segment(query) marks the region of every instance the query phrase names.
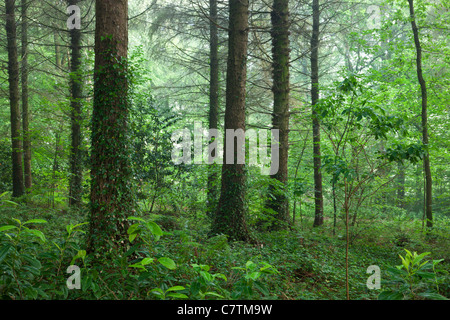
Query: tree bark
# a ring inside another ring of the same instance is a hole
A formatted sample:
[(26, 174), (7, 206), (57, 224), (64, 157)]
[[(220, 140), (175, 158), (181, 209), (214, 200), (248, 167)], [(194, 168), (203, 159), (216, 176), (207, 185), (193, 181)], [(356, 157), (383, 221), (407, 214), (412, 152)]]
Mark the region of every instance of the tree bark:
[(24, 186), (24, 180), (22, 164), (22, 149), (21, 122), (20, 104), (19, 81), (19, 69), (17, 43), (17, 36), (15, 14), (15, 0), (5, 0), (6, 26), (7, 45), (8, 57), (8, 73), (11, 127), (12, 155), (12, 165), (13, 197), (19, 197), (23, 195), (25, 191)]
[[(248, 0), (230, 0), (229, 7), (229, 32), (226, 89), (225, 129), (241, 129), (245, 131), (245, 117), (246, 71), (248, 36)], [(222, 167), (222, 171), (221, 192), (219, 200), (217, 212), (212, 225), (212, 234), (225, 234), (232, 240), (250, 241), (250, 237), (246, 223), (245, 194), (245, 188), (246, 178), (244, 164), (237, 163), (237, 144), (234, 140), (234, 163), (230, 164), (224, 163)], [(227, 153), (231, 150), (224, 149), (224, 159), (227, 159)], [(225, 133), (224, 142), (225, 147), (227, 144), (227, 136)]]
[[(209, 100), (209, 115), (208, 119), (209, 123), (209, 129), (218, 129), (219, 94), (219, 71), (218, 48), (218, 29), (216, 24), (218, 16), (217, 9), (217, 0), (210, 0), (210, 77)], [(215, 169), (216, 165), (213, 164), (209, 166), (207, 192), (208, 206), (207, 211), (209, 216), (211, 217), (217, 208), (218, 192), (218, 188), (217, 183), (218, 175)], [(215, 154), (211, 154), (212, 157), (215, 157)], [(209, 137), (211, 143), (212, 137)]]
[(22, 45), (21, 53), (22, 57), (21, 64), (22, 103), (23, 150), (24, 174), (25, 189), (28, 194), (31, 190), (32, 184), (31, 159), (31, 140), (29, 128), (29, 123), (30, 113), (29, 108), (28, 75), (29, 72), (28, 67), (28, 17), (27, 13), (28, 5), (27, 0), (21, 0), (22, 13), (21, 11), (22, 19), (22, 35), (21, 39)]
[(289, 0), (274, 0), (271, 15), (272, 28), (271, 33), (272, 38), (273, 76), (273, 84), (272, 89), (274, 100), (274, 104), (272, 118), (272, 129), (279, 129), (279, 158), (271, 161), (278, 161), (279, 165), (279, 171), (270, 177), (281, 182), (282, 188), (270, 186), (269, 191), (273, 196), (269, 198), (267, 207), (271, 209), (276, 213), (275, 217), (277, 221), (270, 227), (273, 229), (279, 229), (287, 226), (289, 219), (289, 206), (288, 199), (286, 195), (288, 178), (288, 155), (289, 143), (288, 139), (289, 129), (289, 93), (290, 89), (289, 74), (289, 24)]
[[(71, 44), (70, 85), (71, 103), (71, 139), (70, 162), (69, 196), (69, 206), (74, 207), (78, 207), (81, 205), (82, 187), (82, 169), (81, 134), (82, 106), (81, 102), (82, 96), (82, 84), (83, 84), (81, 72), (81, 30), (75, 28), (70, 30)], [(69, 0), (68, 2), (69, 6), (78, 4), (79, 0)]]
[(423, 77), (422, 70), (422, 51), (419, 39), (418, 28), (415, 20), (414, 5), (413, 0), (408, 0), (410, 13), (411, 23), (416, 51), (416, 57), (417, 75), (421, 90), (422, 111), (421, 112), (422, 136), (422, 141), (426, 149), (423, 161), (424, 162), (425, 184), (425, 197), (426, 201), (425, 208), (425, 213), (427, 220), (427, 228), (433, 228), (432, 201), (432, 181), (430, 165), (429, 150), (428, 125), (427, 124), (427, 90), (426, 83)]
[(88, 239), (88, 251), (92, 253), (95, 258), (103, 261), (126, 250), (126, 243), (128, 226), (127, 217), (134, 212), (135, 203), (133, 199), (132, 176), (128, 122), (129, 118), (127, 70), (128, 30), (127, 20), (128, 16), (128, 2), (124, 0), (96, 0), (95, 62), (94, 73), (94, 106), (92, 118), (91, 153), (91, 164), (90, 225)]
[(319, 100), (319, 77), (318, 54), (319, 41), (320, 13), (319, 0), (313, 0), (312, 10), (313, 8), (313, 21), (311, 41), (311, 97), (312, 111), (313, 133), (313, 150), (314, 180), (315, 210), (315, 217), (313, 225), (315, 227), (323, 224), (323, 192), (321, 166), (321, 153), (320, 124), (317, 112), (316, 112), (315, 107)]

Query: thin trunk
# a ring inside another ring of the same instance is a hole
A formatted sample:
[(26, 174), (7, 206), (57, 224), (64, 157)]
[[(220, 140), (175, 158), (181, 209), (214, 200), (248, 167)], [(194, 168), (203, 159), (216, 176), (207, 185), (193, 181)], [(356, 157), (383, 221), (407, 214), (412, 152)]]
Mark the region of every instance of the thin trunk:
[(29, 105), (28, 80), (28, 20), (27, 11), (28, 5), (27, 0), (21, 0), (22, 13), (21, 11), (22, 19), (22, 40), (21, 38), (22, 45), (21, 56), (22, 54), (21, 66), (22, 102), (22, 112), (23, 148), (24, 170), (24, 174), (25, 188), (27, 193), (31, 192), (32, 183), (31, 160), (31, 139), (29, 129), (29, 120), (30, 116)]
[(316, 112), (315, 107), (319, 100), (319, 77), (318, 54), (319, 41), (320, 13), (319, 0), (313, 0), (312, 10), (313, 8), (313, 21), (311, 41), (311, 96), (312, 112), (313, 132), (314, 182), (315, 208), (315, 217), (313, 225), (315, 227), (323, 224), (323, 189), (322, 184), (321, 161), (320, 132), (320, 124), (317, 112)]
[(346, 296), (347, 300), (350, 300), (349, 293), (349, 241), (350, 243), (349, 234), (349, 215), (348, 188), (347, 181), (344, 182), (345, 186), (344, 203), (345, 216), (346, 222), (345, 220), (346, 228), (346, 247), (345, 258), (346, 280)]
[(397, 206), (400, 208), (405, 208), (405, 169), (404, 165), (400, 162), (398, 164), (397, 189)]
[(288, 141), (289, 125), (289, 93), (290, 89), (289, 78), (289, 13), (288, 0), (274, 0), (271, 15), (272, 28), (271, 32), (272, 40), (273, 72), (273, 84), (272, 89), (274, 100), (274, 104), (272, 118), (272, 128), (279, 130), (279, 158), (271, 161), (278, 161), (279, 165), (278, 172), (270, 177), (281, 182), (281, 188), (270, 187), (270, 191), (274, 197), (270, 197), (267, 206), (275, 212), (276, 223), (272, 225), (272, 229), (277, 229), (285, 227), (289, 221), (289, 205), (286, 193), (288, 178), (288, 153), (289, 145)]
[[(218, 29), (216, 24), (218, 16), (217, 9), (217, 0), (210, 0), (210, 77), (209, 100), (209, 129), (218, 129), (219, 90), (219, 71), (218, 48)], [(208, 179), (207, 194), (208, 204), (207, 213), (211, 218), (216, 210), (218, 197), (218, 188), (217, 184), (218, 176), (215, 163), (209, 166)], [(215, 149), (210, 157), (215, 157)]]
[(62, 126), (56, 133), (55, 139), (54, 160), (53, 158), (52, 175), (51, 188), (52, 198), (51, 203), (52, 208), (56, 207), (55, 206), (55, 196), (57, 183), (57, 173), (59, 170), (59, 165), (58, 158), (60, 157), (61, 149), (61, 138)]
[(7, 43), (8, 59), (8, 70), (9, 92), (11, 123), (12, 158), (12, 165), (13, 197), (19, 197), (23, 195), (25, 191), (24, 184), (24, 180), (22, 164), (22, 152), (21, 121), (20, 104), (19, 81), (19, 69), (17, 45), (16, 23), (15, 16), (15, 0), (5, 0), (6, 26)]
[[(248, 0), (230, 0), (229, 7), (229, 30), (226, 93), (225, 128), (234, 130), (241, 129), (245, 131), (245, 114), (246, 74), (248, 34)], [(247, 241), (251, 240), (246, 222), (245, 194), (246, 192), (245, 188), (246, 178), (244, 164), (237, 163), (237, 150), (238, 144), (233, 140), (234, 150), (233, 163), (223, 163), (222, 170), (221, 192), (217, 212), (212, 225), (212, 234), (225, 234), (232, 240), (238, 240)], [(231, 150), (225, 147), (223, 158), (227, 160), (227, 155)], [(227, 135), (225, 134), (223, 146), (227, 146)]]
[[(82, 170), (81, 133), (82, 107), (81, 103), (82, 95), (81, 63), (81, 30), (75, 28), (70, 30), (71, 44), (70, 82), (71, 106), (71, 137), (70, 168), (69, 191), (69, 205), (73, 207), (77, 207), (81, 205), (82, 185)], [(70, 0), (68, 5), (77, 5), (80, 0)]]
[(427, 90), (425, 81), (422, 74), (422, 51), (419, 39), (418, 28), (416, 24), (415, 17), (413, 0), (408, 0), (410, 13), (411, 23), (416, 51), (416, 57), (417, 75), (421, 90), (422, 109), (421, 113), (422, 135), (422, 142), (427, 149), (423, 159), (426, 184), (426, 188), (425, 192), (426, 196), (426, 214), (427, 222), (426, 224), (429, 229), (433, 227), (432, 202), (432, 181), (430, 165), (429, 150), (428, 125), (427, 124)]

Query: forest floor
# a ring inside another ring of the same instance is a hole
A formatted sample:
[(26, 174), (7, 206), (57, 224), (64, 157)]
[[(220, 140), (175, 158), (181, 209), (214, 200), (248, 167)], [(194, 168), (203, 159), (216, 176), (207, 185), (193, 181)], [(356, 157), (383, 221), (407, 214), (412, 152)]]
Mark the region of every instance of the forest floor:
[[(87, 213), (19, 206), (11, 208), (0, 208), (0, 226), (18, 224), (12, 217), (23, 222), (32, 219), (44, 219), (47, 223), (29, 224), (30, 229), (42, 231), (46, 241), (38, 241), (37, 237), (15, 244), (21, 250), (35, 256), (39, 263), (28, 263), (37, 266), (31, 280), (24, 270), (23, 286), (32, 288), (27, 291), (17, 290), (16, 279), (7, 279), (7, 261), (19, 256), (0, 257), (0, 272), (4, 267), (4, 274), (0, 281), (0, 298), (16, 298), (29, 292), (32, 298), (50, 299), (56, 297), (86, 299), (116, 298), (121, 299), (152, 299), (162, 297), (149, 289), (156, 287), (166, 291), (169, 287), (180, 286), (186, 289), (178, 291), (191, 299), (226, 298), (308, 300), (325, 300), (346, 299), (346, 237), (345, 226), (339, 220), (333, 236), (332, 221), (327, 220), (322, 227), (312, 228), (312, 218), (303, 217), (301, 226), (297, 225), (289, 230), (274, 232), (255, 232), (254, 236), (258, 239), (258, 246), (239, 242), (229, 243), (224, 236), (208, 237), (209, 224), (207, 218), (200, 214), (185, 215), (162, 213), (143, 216), (158, 223), (164, 232), (159, 241), (154, 241), (146, 253), (154, 257), (169, 257), (178, 267), (166, 269), (160, 265), (136, 271), (127, 264), (122, 264), (122, 271), (117, 270), (117, 277), (130, 276), (131, 286), (123, 285), (116, 289), (97, 279), (97, 284), (88, 283), (80, 294), (65, 290), (63, 266), (71, 264), (79, 249), (83, 249), (83, 234), (79, 232), (71, 238), (66, 252), (58, 251), (67, 241), (68, 226), (87, 222)], [(443, 259), (436, 267), (436, 277), (420, 279), (417, 284), (417, 293), (437, 285), (440, 295), (450, 297), (450, 222), (448, 218), (436, 219), (433, 234), (427, 237), (422, 233), (422, 221), (406, 216), (391, 219), (373, 219), (363, 220), (350, 229), (348, 255), (348, 283), (350, 300), (376, 299), (381, 291), (398, 289), (389, 270), (402, 264), (400, 255), (405, 256), (406, 250), (419, 253), (430, 252), (426, 257), (429, 261)], [(381, 273), (381, 289), (368, 289), (367, 281), (371, 274), (366, 271), (372, 265), (379, 266)], [(0, 231), (0, 251), (10, 241)], [(10, 277), (21, 278), (17, 270)], [(87, 225), (78, 227), (87, 231)], [(27, 261), (20, 264), (26, 267)]]

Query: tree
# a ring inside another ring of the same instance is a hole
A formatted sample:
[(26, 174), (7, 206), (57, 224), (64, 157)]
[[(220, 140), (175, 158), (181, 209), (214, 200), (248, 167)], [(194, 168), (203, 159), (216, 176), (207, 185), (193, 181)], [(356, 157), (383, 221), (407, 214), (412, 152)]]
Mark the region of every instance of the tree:
[(432, 180), (430, 167), (428, 130), (427, 117), (427, 90), (426, 83), (423, 77), (422, 70), (422, 51), (418, 32), (418, 28), (416, 24), (413, 0), (408, 0), (411, 23), (416, 51), (416, 58), (417, 76), (421, 91), (421, 100), (422, 108), (421, 115), (422, 137), (422, 141), (426, 149), (423, 159), (425, 178), (425, 212), (427, 220), (426, 226), (431, 229), (433, 225), (432, 204)]
[(127, 21), (128, 15), (128, 2), (124, 0), (96, 0), (95, 54), (94, 81), (94, 106), (92, 118), (91, 151), (91, 194), (90, 223), (88, 241), (88, 251), (93, 253), (96, 258), (107, 258), (114, 253), (120, 253), (125, 247), (123, 239), (126, 239), (128, 226), (127, 221), (128, 216), (134, 211), (134, 203), (132, 185), (132, 171), (131, 166), (129, 130), (128, 75), (127, 65), (128, 35)]
[(21, 197), (24, 193), (24, 181), (22, 163), (22, 144), (20, 131), (21, 127), (20, 122), (21, 117), (20, 108), (19, 77), (19, 69), (17, 45), (17, 38), (15, 14), (15, 0), (5, 0), (6, 26), (7, 43), (8, 59), (8, 70), (9, 92), (11, 123), (12, 158), (12, 163), (13, 197)]
[(276, 213), (277, 225), (272, 227), (279, 228), (281, 222), (288, 222), (289, 218), (289, 208), (288, 199), (286, 195), (286, 190), (288, 178), (289, 120), (289, 93), (290, 89), (289, 74), (289, 5), (289, 0), (274, 0), (271, 14), (272, 28), (271, 33), (272, 37), (273, 77), (273, 84), (272, 89), (274, 101), (272, 120), (272, 128), (279, 130), (279, 159), (272, 159), (279, 162), (279, 171), (270, 177), (277, 180), (281, 183), (280, 187), (271, 184), (270, 193), (274, 196), (269, 198), (268, 207)]
[(29, 72), (28, 61), (28, 17), (27, 13), (28, 5), (27, 0), (22, 0), (21, 3), (22, 28), (21, 41), (22, 45), (21, 52), (22, 59), (21, 60), (21, 71), (22, 101), (22, 119), (23, 141), (23, 153), (24, 175), (24, 185), (27, 192), (30, 192), (32, 185), (31, 158), (31, 139), (29, 129), (29, 122), (30, 114), (29, 109), (28, 76)]
[[(71, 40), (70, 45), (71, 52), (70, 75), (70, 96), (71, 113), (70, 117), (71, 121), (71, 138), (70, 161), (69, 199), (69, 205), (76, 207), (81, 204), (82, 186), (82, 163), (81, 140), (82, 103), (81, 104), (83, 85), (81, 77), (81, 30), (77, 28), (70, 29), (70, 36)], [(78, 4), (79, 0), (69, 0), (68, 2), (69, 6), (76, 5)]]
[(313, 0), (312, 8), (313, 10), (313, 20), (311, 40), (311, 55), (310, 59), (311, 63), (311, 99), (312, 111), (313, 133), (313, 141), (314, 185), (315, 211), (315, 217), (313, 226), (319, 226), (323, 224), (323, 198), (321, 166), (320, 126), (320, 121), (315, 107), (319, 100), (319, 76), (318, 55), (319, 41), (320, 13), (319, 0)]
[[(209, 110), (209, 115), (208, 119), (209, 125), (209, 129), (218, 129), (219, 96), (219, 76), (218, 43), (218, 28), (216, 24), (218, 16), (217, 9), (217, 0), (210, 0), (210, 26), (209, 24), (210, 32), (210, 67)], [(217, 178), (217, 174), (215, 170), (214, 164), (210, 166), (208, 174), (208, 186), (207, 190), (208, 204), (207, 210), (210, 215), (216, 210), (217, 194), (218, 189), (216, 185)], [(215, 158), (215, 153), (210, 155)]]
[[(245, 117), (246, 69), (248, 37), (248, 6), (249, 4), (247, 0), (230, 0), (229, 7), (229, 28), (226, 92), (225, 129), (240, 130), (245, 131)], [(244, 164), (238, 163), (237, 158), (237, 153), (238, 143), (233, 140), (234, 150), (234, 155), (229, 157), (233, 158), (233, 163), (224, 163), (222, 167), (222, 172), (221, 191), (216, 215), (213, 222), (212, 229), (212, 234), (224, 234), (230, 237), (231, 240), (238, 240), (247, 241), (251, 239), (246, 225), (245, 194), (245, 189), (246, 177)], [(227, 155), (230, 151), (226, 146), (224, 152), (223, 159), (227, 159)], [(227, 134), (225, 134), (224, 145), (227, 146)]]

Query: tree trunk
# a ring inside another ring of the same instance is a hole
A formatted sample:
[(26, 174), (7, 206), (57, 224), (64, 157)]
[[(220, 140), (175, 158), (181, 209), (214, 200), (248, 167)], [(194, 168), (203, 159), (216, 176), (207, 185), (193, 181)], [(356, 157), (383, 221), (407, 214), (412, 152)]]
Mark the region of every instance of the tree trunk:
[(274, 100), (274, 105), (272, 117), (272, 129), (279, 129), (279, 158), (271, 161), (278, 161), (279, 165), (279, 171), (270, 177), (281, 182), (282, 188), (278, 188), (271, 185), (269, 192), (274, 196), (269, 198), (268, 207), (276, 213), (277, 222), (272, 225), (272, 229), (278, 229), (286, 226), (289, 221), (289, 205), (286, 193), (288, 174), (288, 151), (289, 145), (288, 141), (289, 125), (289, 93), (290, 89), (289, 78), (289, 13), (288, 0), (274, 0), (271, 14), (272, 28), (271, 32), (272, 40), (273, 72), (273, 84), (272, 89)]
[(92, 253), (96, 259), (102, 258), (107, 259), (126, 250), (128, 222), (127, 217), (134, 212), (134, 205), (132, 185), (132, 176), (128, 122), (129, 117), (127, 71), (128, 29), (127, 23), (128, 11), (128, 2), (124, 0), (96, 0), (95, 62), (94, 73), (94, 105), (92, 118), (91, 155), (91, 198), (90, 225), (88, 239), (88, 251)]
[[(210, 77), (209, 100), (209, 129), (218, 129), (219, 90), (219, 71), (218, 48), (218, 29), (216, 24), (218, 16), (217, 9), (217, 0), (210, 0)], [(218, 188), (217, 183), (218, 175), (216, 169), (216, 163), (209, 166), (208, 178), (207, 195), (208, 204), (207, 213), (211, 217), (216, 210), (218, 197)], [(215, 157), (215, 150), (213, 150), (214, 154), (211, 154), (211, 157)], [(212, 137), (209, 137), (211, 143)]]
[(422, 141), (427, 150), (424, 156), (423, 162), (424, 162), (425, 183), (426, 188), (425, 192), (426, 206), (425, 213), (427, 220), (427, 228), (432, 228), (433, 224), (432, 207), (432, 180), (430, 167), (429, 148), (428, 134), (427, 115), (427, 90), (425, 81), (422, 74), (422, 54), (421, 45), (419, 40), (418, 29), (415, 21), (415, 17), (413, 0), (408, 0), (410, 13), (411, 23), (416, 51), (416, 55), (417, 75), (421, 90), (422, 110), (421, 114), (422, 126)]
[[(81, 58), (81, 30), (75, 28), (70, 30), (71, 44), (70, 85), (71, 103), (71, 139), (70, 162), (69, 196), (69, 206), (74, 207), (80, 206), (82, 193), (82, 171), (81, 132), (82, 111), (81, 107), (82, 91)], [(79, 0), (69, 0), (68, 2), (69, 6), (78, 4)]]
[(17, 45), (17, 39), (15, 13), (15, 0), (5, 0), (6, 26), (7, 45), (8, 57), (8, 70), (9, 92), (11, 123), (12, 158), (12, 165), (13, 197), (19, 197), (23, 195), (25, 191), (24, 186), (24, 181), (22, 163), (22, 152), (21, 121), (20, 104), (19, 81), (19, 69)]
[[(229, 30), (226, 93), (225, 129), (241, 129), (245, 131), (245, 116), (246, 70), (248, 35), (248, 0), (230, 0), (229, 7)], [(212, 234), (225, 234), (232, 240), (237, 240), (248, 241), (250, 238), (246, 223), (245, 196), (245, 188), (246, 178), (244, 164), (237, 163), (237, 144), (234, 140), (234, 159), (233, 163), (223, 163), (222, 170), (221, 192), (219, 200), (217, 212), (212, 225)], [(227, 160), (227, 155), (231, 150), (225, 147), (223, 158)], [(223, 146), (227, 146), (227, 135), (225, 134)]]
[(318, 58), (320, 14), (319, 0), (313, 0), (312, 10), (313, 8), (313, 21), (311, 41), (311, 97), (312, 111), (313, 133), (313, 144), (314, 184), (315, 206), (315, 217), (313, 225), (315, 227), (323, 224), (323, 191), (322, 184), (321, 161), (320, 130), (320, 124), (317, 112), (316, 112), (315, 107), (319, 99), (319, 73)]
[(405, 169), (404, 165), (400, 162), (398, 164), (397, 189), (397, 206), (400, 208), (405, 208)]
[(28, 5), (27, 0), (21, 0), (22, 13), (21, 11), (22, 19), (22, 39), (21, 37), (22, 46), (21, 53), (22, 57), (21, 64), (22, 69), (21, 72), (22, 94), (22, 109), (23, 151), (24, 173), (25, 190), (28, 194), (31, 190), (32, 184), (31, 161), (31, 139), (29, 129), (29, 120), (30, 114), (29, 110), (28, 77), (28, 20), (27, 11)]

